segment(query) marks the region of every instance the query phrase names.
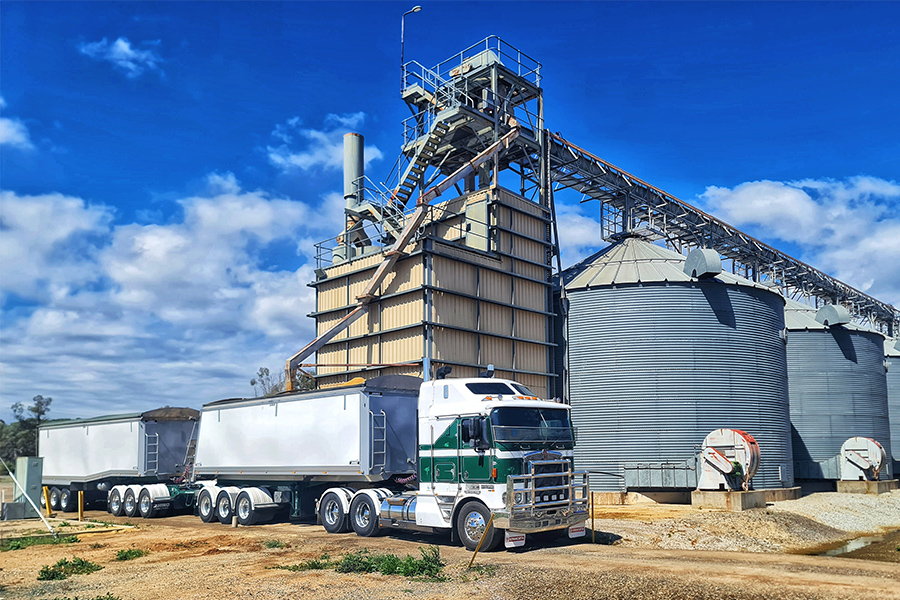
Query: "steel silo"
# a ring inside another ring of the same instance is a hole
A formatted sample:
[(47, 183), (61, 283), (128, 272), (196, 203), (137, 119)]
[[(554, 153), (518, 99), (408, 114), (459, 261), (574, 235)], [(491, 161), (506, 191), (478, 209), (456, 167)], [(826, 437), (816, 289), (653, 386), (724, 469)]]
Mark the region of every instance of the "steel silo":
[[(852, 436), (870, 437), (880, 443), (891, 456), (887, 392), (884, 362), (884, 335), (849, 322), (849, 318), (830, 322), (812, 307), (789, 300), (785, 312), (786, 325), (789, 331), (787, 347), (788, 375), (795, 475), (798, 480), (835, 480), (840, 478), (839, 455), (842, 444)], [(889, 479), (892, 470), (889, 463), (881, 476)], [(826, 306), (819, 311), (834, 310)]]
[(718, 264), (718, 255), (700, 254), (700, 268), (685, 268), (685, 257), (638, 238), (625, 238), (563, 273), (568, 301), (567, 347), (573, 420), (578, 429), (577, 468), (608, 473), (592, 476), (592, 490), (694, 489), (697, 483), (696, 456), (704, 437), (716, 428), (744, 429), (758, 440), (762, 455), (761, 467), (753, 482), (755, 489), (793, 486), (784, 331), (784, 298), (762, 286), (712, 267), (704, 268), (707, 258)]
[[(886, 367), (886, 379), (890, 432), (891, 438), (895, 444), (900, 444), (900, 339), (894, 339), (888, 338), (885, 342), (884, 350)], [(892, 453), (892, 473), (896, 478), (900, 465), (900, 457)], [(894, 451), (900, 454), (899, 450)]]

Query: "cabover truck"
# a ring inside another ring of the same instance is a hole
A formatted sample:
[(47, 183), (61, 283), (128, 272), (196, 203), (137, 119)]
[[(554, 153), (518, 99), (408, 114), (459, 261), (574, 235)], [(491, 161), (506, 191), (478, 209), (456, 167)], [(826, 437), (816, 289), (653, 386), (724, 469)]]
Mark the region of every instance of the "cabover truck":
[(539, 399), (517, 382), (488, 378), (422, 380), (406, 376), (383, 376), (354, 386), (260, 398), (217, 401), (203, 406), (194, 473), (202, 485), (197, 492), (196, 510), (202, 520), (230, 523), (234, 516), (244, 525), (268, 521), (279, 513), (295, 518), (317, 517), (329, 533), (355, 532), (362, 537), (396, 529), (448, 532), (470, 549), (490, 549), (503, 540), (507, 547), (524, 545), (527, 534), (583, 536), (588, 504), (587, 474), (573, 471), (572, 455), (575, 438), (567, 405)]
[(117, 485), (127, 484), (127, 488), (111, 500), (118, 504), (129, 503), (132, 517), (138, 509), (141, 490), (148, 487), (157, 491), (157, 510), (189, 506), (195, 493), (186, 486), (173, 486), (173, 495), (161, 493), (162, 489), (168, 490), (166, 483), (182, 474), (185, 465), (190, 461), (200, 413), (196, 409), (166, 407), (141, 413), (123, 414), (85, 419), (53, 421), (39, 427), (39, 455), (44, 457), (42, 483), (49, 491), (49, 501), (51, 509), (72, 512), (77, 510), (77, 491), (83, 491), (85, 503), (107, 500), (111, 490)]

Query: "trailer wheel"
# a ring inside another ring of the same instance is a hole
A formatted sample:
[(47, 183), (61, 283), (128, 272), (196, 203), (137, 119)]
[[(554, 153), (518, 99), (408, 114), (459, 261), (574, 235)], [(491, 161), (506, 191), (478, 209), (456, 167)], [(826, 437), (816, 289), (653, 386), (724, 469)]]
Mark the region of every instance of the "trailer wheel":
[(264, 516), (260, 512), (254, 508), (249, 494), (245, 491), (240, 493), (237, 498), (235, 504), (235, 513), (237, 516), (239, 524), (246, 526), (253, 525), (262, 521)]
[(199, 515), (202, 521), (206, 523), (213, 522), (216, 518), (215, 503), (209, 491), (205, 489), (200, 492), (197, 506)]
[(492, 526), (486, 530), (487, 523), (490, 519), (491, 513), (482, 503), (475, 501), (470, 501), (463, 506), (457, 516), (456, 522), (457, 534), (465, 547), (470, 550), (475, 550), (482, 538), (481, 551), (489, 551), (495, 548), (500, 540), (497, 529)]
[(114, 489), (110, 494), (107, 509), (109, 513), (115, 516), (122, 516), (124, 513), (124, 509), (120, 492), (118, 489)]
[(146, 519), (155, 518), (159, 511), (154, 506), (149, 493), (147, 490), (142, 490), (139, 496), (138, 503), (138, 510), (141, 517)]
[(358, 494), (351, 503), (350, 510), (350, 519), (353, 530), (360, 536), (365, 537), (372, 537), (380, 533), (379, 522), (379, 515), (374, 502), (371, 497), (366, 494)]
[(76, 495), (68, 488), (61, 488), (59, 498), (59, 507), (62, 512), (75, 512), (77, 509), (77, 504)]
[(50, 488), (50, 505), (52, 510), (60, 510), (60, 496), (61, 492), (59, 488), (55, 486)]
[(337, 494), (333, 492), (328, 492), (321, 500), (319, 506), (319, 515), (324, 528), (329, 533), (345, 533), (350, 530), (350, 526), (342, 504)]
[(222, 490), (218, 495), (216, 503), (216, 515), (221, 524), (230, 524), (232, 520), (233, 510), (230, 496), (227, 491)]
[(39, 505), (42, 510), (46, 511), (46, 497), (42, 487), (40, 495), (40, 501)]
[(133, 489), (127, 489), (124, 495), (123, 504), (123, 511), (126, 517), (134, 517), (138, 512), (138, 506)]

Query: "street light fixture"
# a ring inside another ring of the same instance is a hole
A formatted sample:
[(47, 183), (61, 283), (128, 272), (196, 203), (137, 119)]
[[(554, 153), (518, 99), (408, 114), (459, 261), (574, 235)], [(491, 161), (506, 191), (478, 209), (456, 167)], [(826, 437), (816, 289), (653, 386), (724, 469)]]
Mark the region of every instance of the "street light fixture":
[(402, 14), (401, 21), (401, 40), (400, 47), (401, 69), (401, 92), (405, 85), (405, 74), (404, 49), (405, 17), (410, 14), (418, 12), (422, 10), (422, 6), (416, 5), (411, 9)]

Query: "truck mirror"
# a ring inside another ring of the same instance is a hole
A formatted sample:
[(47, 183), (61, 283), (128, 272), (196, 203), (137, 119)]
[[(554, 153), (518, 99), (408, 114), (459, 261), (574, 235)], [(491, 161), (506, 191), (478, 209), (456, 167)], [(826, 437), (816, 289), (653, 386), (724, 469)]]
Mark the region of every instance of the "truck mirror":
[[(488, 419), (484, 417), (480, 417), (477, 421), (477, 436), (475, 436), (476, 442), (476, 449), (480, 451), (486, 450), (490, 448), (490, 423)], [(476, 426), (475, 422), (472, 426)]]
[(460, 426), (460, 438), (463, 443), (470, 443), (476, 436), (476, 432), (474, 419), (468, 418), (462, 420)]

